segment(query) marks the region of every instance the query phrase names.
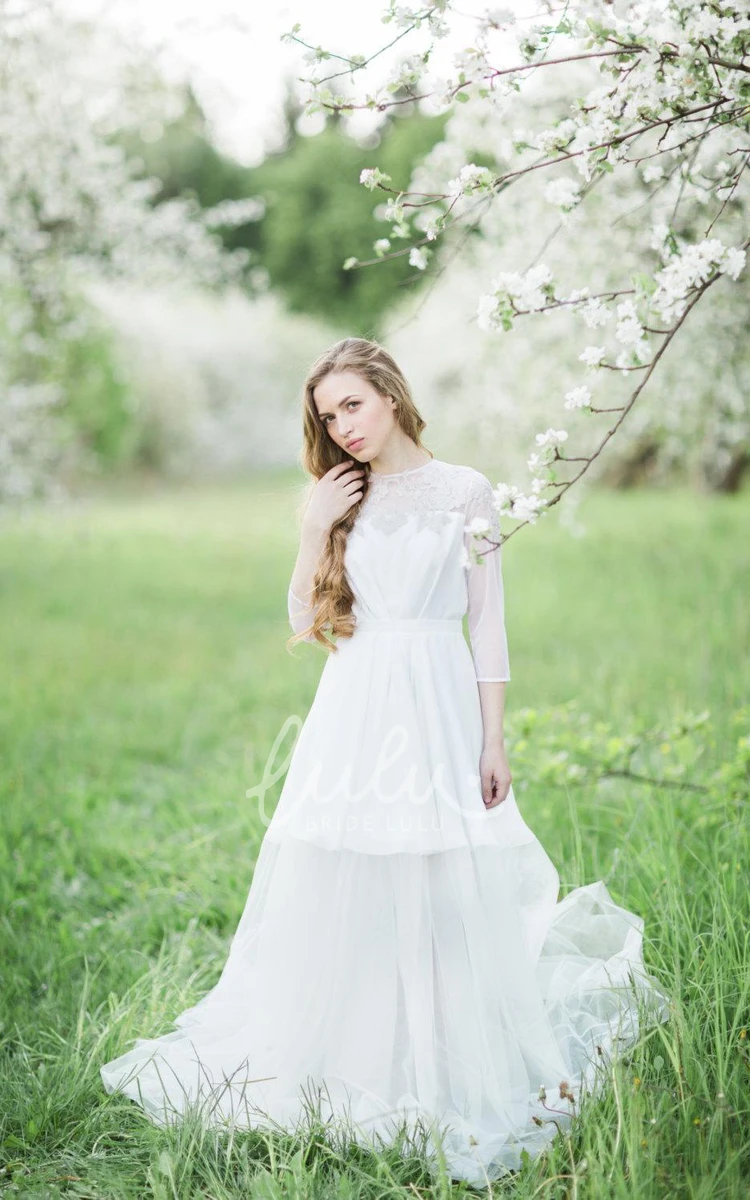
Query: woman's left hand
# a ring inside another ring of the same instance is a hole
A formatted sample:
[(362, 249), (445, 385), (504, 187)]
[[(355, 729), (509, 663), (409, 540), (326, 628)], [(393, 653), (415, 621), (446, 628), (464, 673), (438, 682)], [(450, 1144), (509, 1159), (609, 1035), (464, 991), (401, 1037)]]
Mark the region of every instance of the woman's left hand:
[(480, 759), (480, 775), (483, 799), (486, 808), (490, 809), (500, 804), (507, 797), (512, 780), (504, 745), (484, 746)]

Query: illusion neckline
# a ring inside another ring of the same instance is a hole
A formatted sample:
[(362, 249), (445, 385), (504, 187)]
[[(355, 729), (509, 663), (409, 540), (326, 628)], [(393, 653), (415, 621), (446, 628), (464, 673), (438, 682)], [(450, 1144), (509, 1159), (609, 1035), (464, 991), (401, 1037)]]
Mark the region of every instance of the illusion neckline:
[(369, 480), (376, 479), (388, 479), (399, 478), (403, 476), (413, 474), (417, 472), (425, 470), (429, 466), (438, 462), (434, 457), (429, 459), (424, 463), (419, 466), (413, 468), (409, 468), (396, 472), (385, 473), (370, 471), (368, 477)]

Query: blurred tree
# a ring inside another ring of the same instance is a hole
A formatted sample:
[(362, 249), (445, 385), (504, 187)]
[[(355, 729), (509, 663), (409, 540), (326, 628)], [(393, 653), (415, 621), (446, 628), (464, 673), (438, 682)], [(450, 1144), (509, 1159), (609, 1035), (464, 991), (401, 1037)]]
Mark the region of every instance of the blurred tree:
[[(421, 285), (423, 274), (409, 265), (405, 256), (379, 263), (374, 270), (343, 270), (343, 263), (348, 256), (371, 260), (373, 240), (390, 234), (390, 227), (383, 228), (372, 213), (379, 201), (361, 187), (359, 180), (361, 169), (372, 166), (374, 148), (360, 145), (345, 133), (340, 124), (331, 124), (315, 137), (296, 139), (288, 152), (268, 158), (255, 172), (254, 191), (264, 197), (268, 209), (260, 226), (262, 263), (269, 272), (271, 283), (283, 293), (291, 310), (321, 315), (342, 325), (350, 334), (377, 337), (381, 319), (406, 286)], [(384, 122), (376, 149), (381, 168), (406, 186), (416, 163), (444, 136), (445, 119), (413, 113)]]
[[(116, 136), (129, 157), (142, 161), (144, 176), (159, 179), (162, 188), (153, 197), (155, 205), (177, 197), (192, 197), (206, 210), (226, 200), (242, 200), (254, 194), (253, 171), (235, 160), (222, 154), (214, 145), (209, 123), (190, 84), (179, 90), (182, 109), (178, 117), (159, 129), (155, 138), (151, 126), (126, 130)], [(256, 222), (249, 222), (241, 226), (219, 230), (224, 245), (231, 249), (242, 247), (251, 251), (251, 261), (255, 261), (260, 247), (260, 236)]]
[(58, 495), (61, 478), (87, 462), (108, 464), (127, 458), (132, 411), (111, 355), (111, 343), (88, 299), (90, 287), (101, 279), (138, 281), (143, 287), (224, 287), (241, 281), (248, 266), (246, 253), (229, 254), (213, 230), (218, 220), (181, 196), (153, 204), (154, 185), (143, 177), (143, 162), (134, 164), (112, 133), (134, 128), (155, 137), (175, 115), (174, 97), (167, 85), (161, 86), (146, 51), (105, 24), (72, 19), (57, 0), (40, 0), (32, 6), (0, 4), (0, 48), (3, 52), (0, 92), (3, 134), (0, 145), (0, 502), (19, 502), (36, 494)]
[(301, 136), (297, 129), (300, 106), (290, 83), (282, 106), (283, 132), (280, 149), (256, 167), (246, 167), (220, 153), (212, 143), (209, 124), (192, 89), (186, 88), (183, 112), (152, 141), (148, 131), (128, 132), (121, 140), (128, 154), (142, 160), (144, 174), (158, 178), (163, 184), (153, 203), (176, 197), (193, 196), (204, 209), (225, 201), (259, 197), (267, 206), (263, 217), (219, 231), (226, 248), (250, 250), (249, 267), (265, 267), (271, 286), (279, 290), (291, 311), (315, 315), (345, 326), (348, 332), (376, 336), (380, 321), (405, 286), (419, 286), (423, 274), (408, 265), (405, 256), (381, 264), (373, 271), (343, 271), (343, 261), (349, 257), (372, 258), (372, 240), (390, 233), (372, 214), (378, 201), (358, 183), (361, 169), (372, 165), (373, 152), (395, 180), (407, 184), (416, 163), (445, 135), (445, 116), (425, 117), (412, 108), (386, 120), (366, 148), (347, 134), (343, 121), (334, 118), (315, 136)]
[[(498, 514), (519, 522), (506, 537), (544, 514), (587, 476), (601, 479), (631, 438), (632, 456), (617, 471), (618, 481), (665, 478), (685, 468), (705, 486), (737, 490), (750, 461), (747, 272), (750, 183), (748, 142), (750, 15), (747, 4), (646, 0), (636, 5), (577, 0), (518, 21), (511, 5), (471, 14), (449, 0), (415, 11), (390, 1), (380, 19), (394, 28), (362, 53), (315, 47), (297, 21), (283, 39), (307, 53), (308, 115), (394, 110), (405, 91), (449, 114), (445, 135), (405, 183), (378, 151), (362, 184), (385, 200), (385, 218), (417, 269), (436, 271), (437, 285), (407, 312), (393, 310), (388, 346), (434, 400), (442, 387), (446, 411), (440, 425), (465, 433), (471, 423), (484, 458), (491, 436), (506, 455), (511, 428), (525, 460), (527, 488), (503, 479), (495, 489)], [(498, 161), (489, 165), (477, 156), (483, 148)], [(377, 81), (367, 68), (378, 58)], [(395, 334), (409, 326), (400, 348)], [(522, 329), (509, 346), (505, 336)], [(451, 55), (452, 38), (462, 47)]]

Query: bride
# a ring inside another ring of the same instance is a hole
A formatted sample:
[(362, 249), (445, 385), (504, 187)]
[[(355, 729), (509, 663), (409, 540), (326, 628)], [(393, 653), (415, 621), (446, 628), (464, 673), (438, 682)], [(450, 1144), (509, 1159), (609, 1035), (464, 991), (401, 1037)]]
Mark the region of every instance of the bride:
[(422, 1130), (431, 1164), (443, 1156), (450, 1176), (480, 1184), (520, 1167), (524, 1150), (534, 1157), (576, 1116), (584, 1091), (597, 1089), (613, 1056), (632, 1046), (646, 1023), (668, 1019), (668, 1001), (643, 967), (643, 919), (615, 903), (602, 880), (576, 888), (559, 900), (559, 874), (516, 804), (503, 732), (505, 686), (510, 679), (498, 517), (489, 480), (475, 469), (436, 459), (420, 442), (424, 425), (397, 362), (375, 341), (346, 337), (312, 364), (303, 392), (303, 463), (312, 480), (287, 600), (292, 639), (319, 643), (327, 654), (316, 693), (296, 741), (280, 797), (266, 830), (243, 912), (218, 983), (162, 1037), (144, 1038), (100, 1070), (105, 1088), (131, 1096), (157, 1125), (175, 1122), (194, 1110), (207, 1125), (230, 1128), (297, 1128), (310, 1111), (376, 1148)]

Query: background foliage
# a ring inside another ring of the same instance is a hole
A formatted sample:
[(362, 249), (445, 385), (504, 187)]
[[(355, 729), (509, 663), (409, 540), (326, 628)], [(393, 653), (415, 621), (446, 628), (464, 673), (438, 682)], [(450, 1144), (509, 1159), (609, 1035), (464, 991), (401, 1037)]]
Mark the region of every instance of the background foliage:
[[(8, 1194), (90, 1197), (345, 1195), (410, 1195), (428, 1182), (420, 1163), (326, 1150), (322, 1131), (306, 1138), (243, 1136), (226, 1143), (191, 1128), (159, 1132), (126, 1099), (103, 1094), (97, 1069), (135, 1038), (165, 1032), (173, 1016), (216, 980), (245, 898), (264, 828), (245, 792), (262, 778), (270, 746), (288, 715), (307, 711), (321, 667), (319, 652), (304, 644), (289, 656), (283, 605), (295, 540), (293, 515), (300, 475), (259, 473), (254, 483), (113, 495), (58, 514), (6, 515), (0, 533), (0, 572), (14, 584), (0, 594), (0, 653), (15, 684), (0, 707), (0, 788), (5, 830), (0, 863), (0, 1031), (0, 1177)], [(531, 538), (509, 542), (505, 555), (513, 683), (508, 691), (506, 737), (519, 807), (560, 871), (561, 892), (602, 877), (617, 901), (644, 915), (647, 962), (674, 1000), (673, 1018), (619, 1066), (601, 1109), (545, 1162), (528, 1167), (508, 1194), (531, 1197), (560, 1179), (589, 1198), (621, 1192), (655, 1199), (685, 1190), (727, 1199), (741, 1194), (747, 1169), (747, 934), (745, 882), (750, 863), (747, 811), (750, 771), (748, 644), (746, 498), (644, 492), (591, 498), (580, 514), (587, 526), (586, 553), (551, 514)]]

